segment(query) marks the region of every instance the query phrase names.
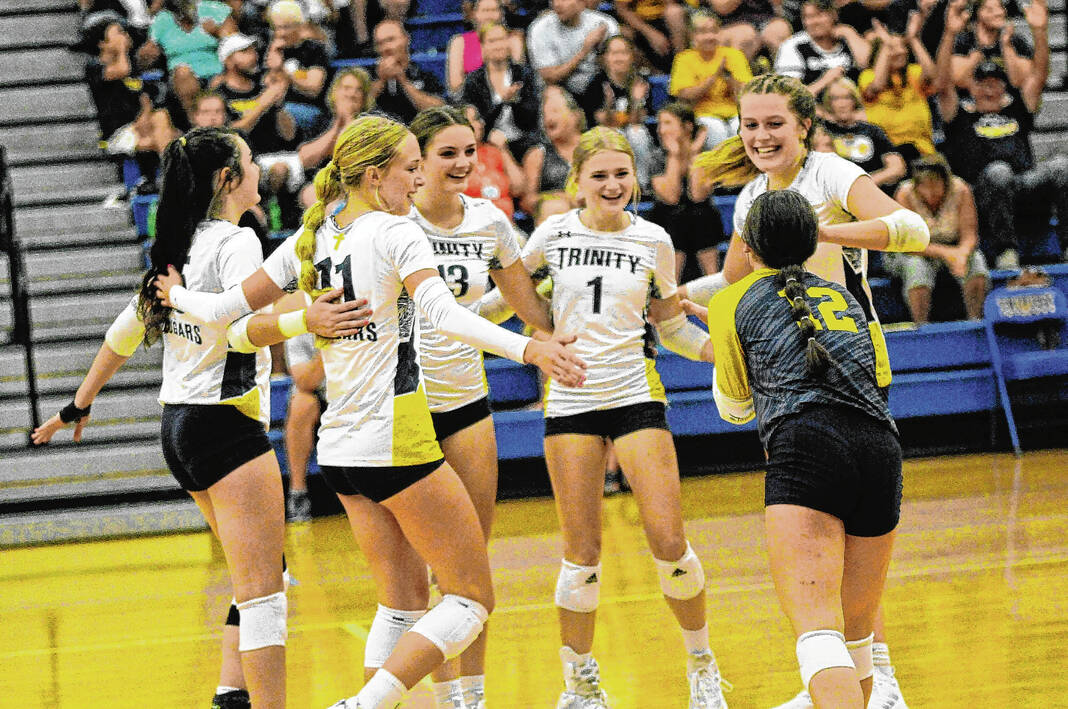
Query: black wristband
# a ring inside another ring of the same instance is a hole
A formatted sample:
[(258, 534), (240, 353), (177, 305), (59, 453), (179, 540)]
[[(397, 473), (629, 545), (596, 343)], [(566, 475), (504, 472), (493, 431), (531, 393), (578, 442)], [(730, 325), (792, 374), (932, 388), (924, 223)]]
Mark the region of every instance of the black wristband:
[(91, 405), (84, 408), (78, 408), (73, 400), (59, 411), (59, 416), (62, 422), (66, 424), (76, 421), (89, 415), (91, 407)]

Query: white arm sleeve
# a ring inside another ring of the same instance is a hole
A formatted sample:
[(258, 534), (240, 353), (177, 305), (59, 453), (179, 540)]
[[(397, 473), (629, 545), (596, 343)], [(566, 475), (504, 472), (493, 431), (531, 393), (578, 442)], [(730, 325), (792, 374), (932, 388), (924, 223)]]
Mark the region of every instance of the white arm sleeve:
[(686, 284), (687, 294), (687, 299), (703, 306), (707, 306), (713, 295), (717, 292), (725, 288), (729, 285), (726, 281), (722, 271), (714, 274), (700, 277)]
[(110, 326), (105, 336), (105, 341), (109, 348), (117, 354), (124, 357), (131, 357), (144, 338), (145, 329), (136, 312), (137, 297), (136, 295)]
[(435, 329), (449, 337), (479, 349), (523, 363), (525, 350), (530, 338), (525, 337), (496, 326), (458, 304), (444, 281), (438, 277), (431, 277), (424, 280), (412, 294), (412, 298)]
[(171, 288), (170, 299), (174, 307), (206, 322), (228, 323), (252, 311), (240, 284), (219, 293), (212, 293), (188, 290), (180, 285)]
[(688, 320), (687, 316), (682, 312), (676, 316), (656, 323), (656, 327), (659, 333), (663, 345), (675, 353), (692, 360), (701, 361), (701, 354), (704, 344), (710, 340), (709, 335)]
[(497, 288), (484, 294), (478, 302), (478, 307), (477, 311), (480, 316), (495, 324), (499, 324), (511, 318), (515, 313), (502, 294), (501, 289)]

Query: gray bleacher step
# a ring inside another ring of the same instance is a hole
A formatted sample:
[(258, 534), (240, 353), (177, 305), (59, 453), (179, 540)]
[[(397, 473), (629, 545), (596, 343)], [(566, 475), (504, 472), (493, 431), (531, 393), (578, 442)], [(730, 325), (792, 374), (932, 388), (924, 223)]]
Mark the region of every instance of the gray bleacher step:
[(66, 245), (71, 238), (83, 237), (89, 240), (94, 239), (94, 235), (105, 232), (115, 235), (115, 240), (122, 240), (131, 234), (131, 218), (128, 204), (121, 202), (109, 207), (98, 205), (81, 205), (75, 206), (59, 205), (16, 208), (15, 213), (16, 236), (26, 250), (34, 246)]
[(0, 88), (0, 125), (8, 125), (69, 122), (73, 120), (95, 120), (96, 112), (87, 86), (83, 83), (44, 87)]
[(1042, 99), (1041, 109), (1035, 120), (1035, 129), (1039, 131), (1060, 130), (1068, 129), (1068, 94), (1060, 92), (1046, 92)]
[[(137, 244), (98, 246), (90, 248), (76, 248), (58, 251), (41, 251), (25, 254), (23, 260), (31, 292), (35, 286), (41, 286), (48, 282), (65, 281), (80, 278), (121, 274), (127, 276), (132, 273), (138, 274), (142, 269), (141, 247)], [(7, 283), (6, 255), (0, 255), (0, 284)]]
[(70, 83), (84, 80), (85, 55), (72, 52), (65, 48), (9, 49), (5, 50), (0, 46), (0, 86), (37, 86), (47, 83)]
[(0, 128), (0, 145), (5, 145), (9, 165), (16, 166), (24, 164), (78, 160), (104, 157), (98, 145), (99, 130), (95, 121), (81, 121), (64, 124), (49, 125), (45, 128), (38, 126), (17, 126)]
[(65, 12), (75, 12), (79, 9), (76, 0), (0, 0), (0, 15), (10, 15)]
[(0, 547), (37, 544), (75, 540), (98, 539), (175, 532), (205, 530), (207, 526), (199, 510), (191, 499), (132, 504), (84, 510), (53, 511), (0, 516)]
[[(37, 387), (41, 395), (72, 395), (81, 382), (100, 346), (100, 342), (93, 340), (36, 344), (33, 350)], [(109, 380), (108, 387), (145, 387), (157, 392), (162, 378), (161, 368), (162, 348), (159, 344), (147, 350), (140, 346), (131, 359)], [(0, 347), (0, 397), (17, 398), (25, 395), (27, 388), (25, 373), (25, 354), (21, 347)]]
[(0, 498), (6, 503), (31, 502), (37, 500), (59, 500), (89, 495), (141, 493), (178, 490), (179, 486), (169, 472), (158, 441), (133, 444), (118, 444), (103, 446), (74, 445), (59, 447), (52, 445), (9, 454), (0, 464)]
[[(84, 440), (96, 443), (154, 439), (159, 437), (159, 417), (162, 409), (158, 401), (159, 388), (144, 388), (128, 390), (109, 390), (105, 388), (93, 403), (91, 418), (84, 435)], [(0, 449), (24, 448), (31, 421), (28, 407), (24, 399), (2, 399), (0, 403)], [(70, 394), (61, 396), (51, 395), (41, 397), (39, 401), (39, 413), (43, 421), (70, 402)], [(71, 440), (68, 432), (61, 440)]]
[(64, 192), (74, 187), (84, 187), (117, 184), (118, 178), (114, 165), (102, 158), (95, 161), (78, 163), (62, 162), (38, 166), (13, 166), (9, 170), (15, 194), (26, 193)]
[(1052, 133), (1036, 133), (1031, 136), (1031, 140), (1036, 160), (1044, 160), (1059, 154), (1068, 154), (1068, 140), (1063, 132), (1056, 132)]
[[(41, 296), (30, 299), (30, 311), (34, 340), (39, 342), (60, 341), (67, 339), (102, 339), (106, 329), (127, 304), (133, 293), (129, 290), (99, 293), (88, 293), (76, 296), (68, 295)], [(0, 308), (0, 330), (10, 330), (13, 324), (10, 307)]]
[[(89, 228), (81, 231), (31, 232), (18, 231), (18, 239), (24, 253), (29, 253), (36, 250), (75, 247), (97, 244), (119, 244), (140, 243), (135, 229), (127, 225), (114, 228)], [(125, 207), (126, 203), (120, 203)]]
[(0, 16), (0, 49), (11, 47), (48, 46), (67, 45), (77, 40), (79, 27), (79, 16), (73, 12), (68, 14), (37, 13), (28, 15)]
[[(142, 269), (130, 269), (108, 273), (89, 275), (80, 275), (61, 278), (29, 282), (27, 289), (30, 297), (63, 294), (75, 292), (84, 292), (117, 289), (125, 290), (132, 293), (139, 285), (142, 274)], [(10, 297), (10, 285), (0, 278), (0, 298)]]
[[(56, 189), (30, 191), (26, 190), (15, 190), (14, 199), (16, 208), (21, 207), (51, 207), (77, 204), (82, 205), (98, 205), (102, 206), (115, 203), (125, 190), (122, 184), (116, 182), (112, 184), (76, 185), (66, 184)], [(122, 202), (120, 206), (124, 209), (128, 209), (128, 204)]]

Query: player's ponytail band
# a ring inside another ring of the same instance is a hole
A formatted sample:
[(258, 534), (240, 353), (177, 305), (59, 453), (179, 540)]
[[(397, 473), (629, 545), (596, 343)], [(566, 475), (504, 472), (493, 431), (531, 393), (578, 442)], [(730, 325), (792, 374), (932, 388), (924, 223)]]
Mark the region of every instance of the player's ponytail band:
[(81, 419), (89, 415), (91, 407), (91, 405), (84, 408), (78, 407), (73, 400), (61, 409), (59, 413), (60, 419), (65, 425)]
[(885, 250), (892, 252), (923, 252), (930, 243), (930, 233), (928, 225), (921, 216), (911, 210), (899, 209), (888, 215), (878, 217), (886, 226), (888, 230), (888, 242)]
[(279, 315), (277, 325), (280, 333), (288, 339), (308, 332), (306, 316), (306, 308), (301, 310), (284, 313)]
[(795, 277), (790, 277), (785, 280), (786, 286), (789, 286), (791, 282), (794, 283), (798, 283), (799, 285), (800, 281)]

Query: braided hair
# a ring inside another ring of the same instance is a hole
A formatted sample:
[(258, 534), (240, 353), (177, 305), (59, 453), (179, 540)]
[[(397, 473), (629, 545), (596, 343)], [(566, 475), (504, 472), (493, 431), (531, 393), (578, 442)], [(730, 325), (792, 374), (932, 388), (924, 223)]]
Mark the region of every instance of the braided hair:
[(807, 199), (799, 193), (791, 190), (767, 191), (755, 199), (747, 215), (741, 237), (766, 266), (777, 269), (776, 284), (783, 290), (790, 303), (791, 316), (799, 328), (805, 343), (806, 370), (810, 376), (821, 376), (836, 362), (817, 338), (818, 330), (816, 321), (806, 298), (805, 279), (807, 274), (802, 265), (815, 251), (818, 238), (818, 222), (816, 214)]

